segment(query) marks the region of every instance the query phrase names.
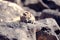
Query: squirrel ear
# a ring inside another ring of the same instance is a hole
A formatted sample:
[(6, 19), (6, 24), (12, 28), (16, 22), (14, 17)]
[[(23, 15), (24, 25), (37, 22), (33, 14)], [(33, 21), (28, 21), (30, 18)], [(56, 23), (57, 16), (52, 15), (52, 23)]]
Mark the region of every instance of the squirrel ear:
[(24, 12), (27, 14), (30, 12), (26, 11)]
[(22, 14), (25, 16), (29, 13), (26, 11)]

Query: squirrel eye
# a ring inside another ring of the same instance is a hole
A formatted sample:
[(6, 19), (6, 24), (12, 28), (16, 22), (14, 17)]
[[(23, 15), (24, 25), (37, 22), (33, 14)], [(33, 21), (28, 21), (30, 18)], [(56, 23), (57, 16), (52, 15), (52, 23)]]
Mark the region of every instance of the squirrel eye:
[(23, 15), (26, 16), (25, 12)]

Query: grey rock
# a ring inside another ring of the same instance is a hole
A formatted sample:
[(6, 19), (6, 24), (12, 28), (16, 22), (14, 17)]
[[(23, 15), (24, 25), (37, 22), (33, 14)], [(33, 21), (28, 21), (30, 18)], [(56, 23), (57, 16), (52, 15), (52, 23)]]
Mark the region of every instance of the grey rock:
[(53, 35), (50, 34), (50, 35), (45, 32), (41, 31), (39, 31), (35, 34), (37, 35), (37, 40), (57, 40), (57, 38)]
[[(42, 37), (43, 36), (43, 40), (44, 38), (47, 38), (47, 40), (60, 40), (60, 28), (55, 19), (53, 19), (54, 17), (58, 18), (59, 17), (60, 18), (60, 14), (59, 14), (59, 11), (56, 11), (56, 10), (50, 10), (49, 8), (48, 11), (45, 10), (45, 11), (42, 11), (42, 14), (39, 12), (39, 13), (36, 13), (35, 11), (28, 8), (27, 10), (32, 12), (32, 14), (34, 14), (35, 16), (38, 16), (41, 17), (42, 19), (39, 19), (38, 21), (35, 21), (35, 23), (33, 24), (32, 23), (24, 23), (24, 22), (20, 22), (20, 15), (25, 11), (17, 5), (13, 3), (5, 1), (2, 2), (2, 1), (0, 1), (0, 12), (2, 13), (0, 15), (1, 16), (0, 19), (1, 21), (3, 21), (3, 22), (0, 22), (0, 40), (36, 40), (36, 36), (38, 37)], [(13, 22), (11, 19), (16, 19), (16, 17), (19, 17), (19, 20), (18, 21), (17, 20)], [(12, 21), (12, 22), (8, 22), (8, 21)], [(37, 32), (37, 35), (36, 35), (36, 32)], [(18, 14), (18, 16), (16, 14)], [(44, 18), (46, 18), (45, 20)], [(15, 5), (13, 6), (13, 5)], [(17, 8), (15, 9), (15, 8)], [(20, 10), (20, 9), (22, 9)], [(55, 16), (53, 17), (53, 16)], [(4, 17), (2, 18), (2, 17)], [(52, 17), (50, 18), (50, 17)], [(10, 19), (8, 20), (8, 19)], [(11, 4), (10, 3), (11, 3)], [(15, 7), (16, 6), (16, 7)], [(18, 7), (17, 6), (18, 6)], [(21, 13), (21, 14), (20, 13)], [(35, 13), (35, 14), (34, 14)], [(2, 20), (3, 19), (3, 20)], [(40, 31), (40, 32), (39, 31)], [(39, 32), (39, 33), (38, 32)], [(45, 36), (45, 37), (44, 37)], [(51, 38), (51, 39), (50, 39)]]
[(38, 2), (38, 0), (25, 0), (24, 4), (26, 5), (31, 4), (39, 3)]
[[(20, 26), (22, 28), (23, 27), (23, 30), (25, 28), (26, 31), (27, 31), (27, 33), (30, 39), (32, 38), (34, 40), (34, 39), (36, 40), (35, 38), (37, 35), (36, 35), (36, 32), (37, 32), (37, 34), (41, 35), (38, 32), (38, 31), (41, 31), (47, 34), (47, 35), (49, 35), (50, 37), (53, 37), (53, 39), (50, 39), (53, 40), (54, 38), (55, 40), (57, 39), (57, 40), (59, 40), (58, 36), (60, 32), (59, 32), (60, 31), (60, 28), (59, 26), (55, 20), (51, 18), (44, 19), (37, 21), (34, 24), (28, 23), (26, 25), (25, 23), (20, 23), (21, 26)], [(56, 30), (59, 30), (59, 31)], [(44, 34), (42, 33), (44, 35)], [(33, 35), (33, 34), (35, 34)], [(50, 40), (48, 39), (48, 40)], [(27, 30), (28, 29), (28, 30)], [(59, 32), (59, 33), (58, 32)], [(55, 38), (56, 38), (56, 39)]]
[(60, 0), (48, 0), (53, 2), (57, 5), (60, 6)]
[[(59, 40), (58, 35), (60, 32), (58, 33), (57, 29), (58, 30), (60, 31), (60, 27), (59, 26), (54, 19), (50, 18), (46, 18), (46, 19), (41, 20), (35, 23), (37, 24), (34, 24), (38, 26), (36, 28), (37, 32), (40, 31), (46, 32), (46, 33), (50, 35), (54, 35), (57, 39), (58, 40)], [(57, 31), (57, 32), (56, 33), (56, 31)]]
[[(52, 35), (56, 37), (53, 37), (53, 38), (57, 37), (55, 38), (59, 40), (57, 36), (58, 34), (57, 35), (55, 31), (58, 30), (60, 30), (60, 28), (54, 19), (50, 18), (46, 18), (48, 19), (39, 20), (41, 21), (35, 21), (37, 22), (33, 24), (29, 23), (19, 22), (8, 22), (10, 23), (5, 22), (1, 22), (0, 25), (0, 33), (1, 35), (0, 36), (4, 36), (1, 38), (6, 39), (4, 38), (12, 40), (14, 39), (21, 40), (36, 40), (36, 32), (41, 31), (46, 33), (50, 35), (51, 36)], [(40, 34), (39, 33), (39, 35), (40, 35)], [(44, 34), (43, 33), (43, 35), (44, 35)]]
[(59, 40), (60, 40), (60, 33), (58, 36)]
[(59, 9), (60, 11), (60, 3), (59, 5), (60, 1), (59, 3), (60, 0), (55, 1), (57, 0), (39, 0), (39, 1), (42, 5), (43, 6), (46, 8), (51, 9), (55, 9), (53, 10)]
[[(14, 3), (13, 3), (6, 1), (0, 1), (0, 23), (1, 21), (4, 22), (10, 22), (14, 21), (18, 20), (16, 21), (20, 20), (20, 15), (21, 17), (24, 11), (21, 7)], [(13, 5), (14, 5), (14, 6), (13, 7)]]
[[(44, 5), (45, 8), (49, 8), (49, 6), (42, 1), (44, 0), (39, 0), (39, 1), (43, 8)], [(46, 1), (47, 1), (48, 0), (46, 0)]]
[(43, 9), (41, 16), (40, 17), (41, 19), (48, 18), (54, 18), (60, 26), (60, 21), (59, 23), (60, 17), (60, 12), (57, 10), (45, 9), (44, 11)]

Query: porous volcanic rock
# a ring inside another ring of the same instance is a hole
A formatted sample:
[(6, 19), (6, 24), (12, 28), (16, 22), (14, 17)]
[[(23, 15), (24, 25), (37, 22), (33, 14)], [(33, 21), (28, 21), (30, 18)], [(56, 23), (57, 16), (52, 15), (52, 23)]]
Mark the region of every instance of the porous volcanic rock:
[(39, 17), (43, 19), (46, 18), (54, 18), (60, 26), (60, 20), (59, 22), (60, 18), (60, 12), (57, 10), (45, 9), (44, 11), (43, 9), (41, 16)]
[[(9, 23), (5, 22), (1, 22), (0, 25), (0, 35), (1, 39), (0, 37), (1, 40), (7, 40), (5, 39), (10, 40), (15, 40), (13, 39), (18, 40), (36, 40), (36, 35), (39, 39), (40, 36), (38, 36), (39, 35), (44, 36), (47, 38), (48, 38), (48, 36), (52, 37), (54, 37), (50, 39), (55, 39), (59, 40), (57, 35), (58, 35), (60, 34), (56, 32), (59, 32), (55, 30), (59, 30), (60, 32), (60, 29), (58, 25), (55, 20), (51, 18), (46, 18), (48, 19), (39, 20), (41, 21), (36, 21), (36, 23), (34, 24), (21, 22), (17, 21), (19, 22), (7, 22)], [(42, 32), (43, 35), (39, 34), (41, 33), (38, 34), (38, 31), (41, 31), (47, 34), (43, 34)], [(37, 32), (37, 36), (36, 34), (36, 33)], [(48, 35), (46, 36), (44, 35)]]
[(20, 15), (21, 17), (24, 11), (21, 7), (14, 3), (13, 3), (6, 1), (0, 1), (0, 23), (2, 21), (6, 22), (10, 22), (20, 20)]

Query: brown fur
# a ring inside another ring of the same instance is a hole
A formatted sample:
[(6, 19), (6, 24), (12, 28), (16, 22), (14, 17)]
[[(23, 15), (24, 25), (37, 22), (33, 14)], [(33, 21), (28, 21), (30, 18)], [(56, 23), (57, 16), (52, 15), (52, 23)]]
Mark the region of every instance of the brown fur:
[(22, 18), (23, 20), (29, 22), (30, 20), (32, 24), (35, 20), (35, 17), (29, 12), (25, 11), (23, 14)]

